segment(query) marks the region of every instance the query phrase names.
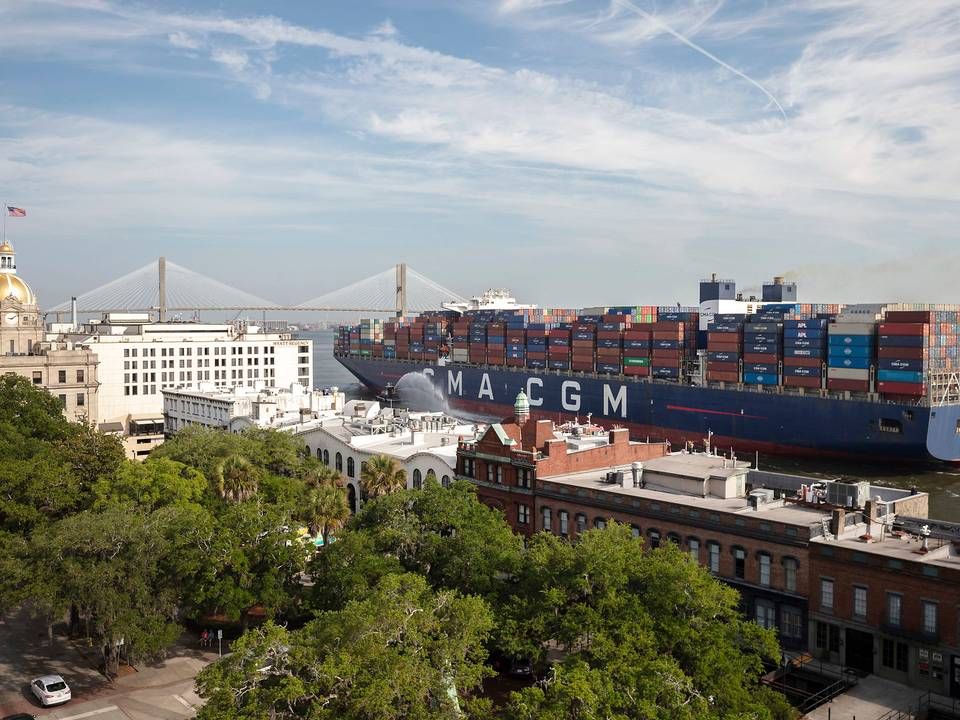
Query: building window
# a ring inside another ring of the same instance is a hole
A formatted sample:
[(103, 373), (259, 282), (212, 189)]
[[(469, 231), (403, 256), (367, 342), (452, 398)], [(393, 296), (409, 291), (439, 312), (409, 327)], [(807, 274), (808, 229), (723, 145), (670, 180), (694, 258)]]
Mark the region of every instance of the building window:
[(496, 466), (496, 484), (503, 484), (503, 470), (502, 465), (498, 464)]
[(642, 534), (640, 527), (635, 525), (631, 525), (631, 534), (633, 538), (640, 538)]
[(34, 371), (32, 374), (32, 381), (34, 385), (42, 385), (42, 371)]
[(774, 628), (776, 625), (776, 618), (775, 607), (772, 602), (765, 600), (757, 599), (755, 603), (756, 617), (756, 621), (761, 627), (768, 628)]
[(529, 506), (525, 504), (518, 504), (517, 508), (517, 512), (518, 524), (525, 525), (529, 523)]
[(428, 482), (432, 480), (434, 482), (436, 482), (436, 476), (435, 471), (431, 468), (427, 471), (426, 475), (426, 479)]
[(353, 456), (347, 458), (347, 477), (353, 478), (355, 474), (355, 464)]
[(343, 464), (341, 452), (337, 452), (335, 458), (335, 468), (338, 472), (342, 473), (343, 469)]
[(820, 585), (820, 602), (821, 608), (832, 610), (834, 603), (834, 584), (831, 579), (821, 578)]
[(659, 531), (655, 529), (652, 529), (648, 531), (649, 546), (652, 549), (658, 548), (660, 546), (660, 542), (661, 536)]
[(765, 553), (761, 553), (758, 558), (759, 564), (759, 584), (763, 586), (770, 586), (771, 578), (771, 556)]
[(560, 535), (565, 537), (569, 534), (568, 521), (568, 512), (564, 510), (560, 510), (558, 513), (559, 523), (559, 529)]
[(839, 652), (840, 644), (840, 634), (839, 627), (833, 624), (820, 622), (816, 622), (816, 648), (835, 653)]
[(494, 481), (494, 467), (492, 463), (487, 463), (487, 482), (492, 484)]
[(85, 406), (85, 395), (82, 393), (78, 393), (76, 397), (76, 406), (81, 407)]
[(76, 382), (79, 383), (83, 383), (85, 382), (84, 377), (85, 377), (84, 372), (84, 370), (80, 369), (76, 371)]
[(797, 586), (797, 578), (798, 562), (796, 559), (787, 557), (783, 559), (784, 577), (784, 589), (789, 592), (796, 592)]
[(605, 529), (606, 525), (606, 521), (604, 518), (596, 517), (594, 523), (594, 527), (598, 529)]
[(739, 547), (734, 549), (733, 553), (735, 564), (735, 577), (742, 579), (745, 579), (745, 569), (746, 551)]
[(61, 384), (65, 384), (67, 381), (67, 374), (66, 370), (58, 370), (58, 382)]
[(708, 554), (709, 568), (712, 573), (720, 573), (720, 551), (721, 549), (719, 544), (715, 542), (710, 542), (708, 545)]
[(853, 612), (855, 617), (862, 619), (866, 619), (867, 609), (867, 588), (860, 586), (854, 586), (853, 591)]
[(576, 529), (578, 534), (585, 532), (587, 525), (587, 520), (586, 515), (582, 513), (578, 513), (576, 516)]
[(797, 639), (801, 639), (803, 634), (803, 626), (802, 615), (799, 609), (787, 606), (782, 608), (782, 635), (787, 638)]
[(908, 668), (909, 646), (905, 643), (892, 640), (884, 637), (882, 644), (881, 662), (885, 667), (896, 670), (900, 672), (907, 672)]
[(667, 540), (671, 543), (678, 547), (680, 546), (681, 540), (679, 535), (675, 533), (671, 532), (667, 534)]
[(924, 633), (930, 635), (936, 635), (938, 630), (937, 616), (938, 606), (936, 602), (928, 601), (921, 601), (922, 617), (922, 628)]
[(690, 556), (693, 561), (694, 562), (699, 564), (700, 560), (700, 547), (699, 540), (695, 538), (688, 538), (688, 548)]
[(65, 394), (61, 394), (57, 396), (59, 397), (58, 398), (62, 408), (66, 408), (67, 404), (67, 397)]
[(518, 487), (525, 488), (530, 488), (530, 470), (526, 468), (519, 468), (517, 471), (517, 476), (518, 480), (517, 483)]
[(329, 466), (330, 462), (329, 461), (329, 450), (324, 448), (323, 453), (323, 461), (324, 465)]
[(320, 461), (322, 462), (323, 457), (323, 453), (322, 449), (318, 447), (316, 451), (316, 458)]
[(418, 469), (414, 469), (413, 474), (413, 488), (418, 490), (422, 488), (422, 472)]
[(542, 521), (542, 530), (547, 531), (551, 531), (552, 527), (551, 509), (548, 507), (541, 507)]
[(897, 593), (887, 593), (887, 621), (890, 626), (898, 628), (901, 624), (902, 610), (902, 596)]
[(449, 475), (444, 474), (441, 479), (441, 486), (448, 489), (451, 483)]

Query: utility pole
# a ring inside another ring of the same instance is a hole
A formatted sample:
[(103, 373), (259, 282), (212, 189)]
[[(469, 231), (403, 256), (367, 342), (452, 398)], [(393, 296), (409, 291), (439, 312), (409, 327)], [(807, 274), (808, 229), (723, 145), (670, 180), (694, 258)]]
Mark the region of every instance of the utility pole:
[(160, 323), (166, 321), (166, 262), (165, 257), (161, 256), (158, 261), (159, 294), (158, 307), (158, 317)]
[(396, 314), (398, 318), (405, 316), (407, 312), (406, 277), (407, 267), (405, 263), (400, 263), (396, 265)]

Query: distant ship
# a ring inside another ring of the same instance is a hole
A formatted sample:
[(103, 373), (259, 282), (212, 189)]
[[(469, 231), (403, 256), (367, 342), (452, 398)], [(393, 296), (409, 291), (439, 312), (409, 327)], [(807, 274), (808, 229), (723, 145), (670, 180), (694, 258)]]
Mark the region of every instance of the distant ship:
[(734, 451), (918, 461), (929, 460), (960, 462), (960, 387), (957, 337), (960, 332), (960, 307), (912, 305), (813, 305), (796, 302), (796, 285), (778, 278), (764, 286), (762, 299), (738, 296), (734, 282), (713, 277), (700, 283), (700, 305), (694, 308), (631, 306), (573, 309), (544, 309), (518, 304), (508, 291), (498, 290), (411, 320), (382, 323), (370, 319), (339, 331), (334, 350), (337, 360), (375, 393), (392, 387), (408, 372), (427, 375), (454, 408), (497, 417), (509, 416), (519, 391), (528, 395), (532, 416), (562, 421), (589, 414), (595, 423), (628, 427), (636, 438), (668, 439), (677, 449), (712, 434), (714, 446)]

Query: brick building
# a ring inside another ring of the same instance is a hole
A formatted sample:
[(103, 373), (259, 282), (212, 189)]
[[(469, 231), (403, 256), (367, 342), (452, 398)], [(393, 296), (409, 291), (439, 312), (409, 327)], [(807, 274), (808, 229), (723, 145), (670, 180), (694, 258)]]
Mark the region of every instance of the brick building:
[[(960, 524), (902, 518), (891, 519), (871, 502), (864, 516), (874, 518), (869, 528), (864, 521), (846, 525), (841, 533), (815, 538), (810, 545), (811, 611), (809, 646), (819, 656), (926, 690), (960, 698)], [(924, 525), (931, 536), (925, 538)]]
[[(631, 526), (650, 548), (672, 541), (718, 577), (740, 591), (744, 612), (762, 625), (777, 628), (783, 646), (790, 651), (813, 648), (818, 626), (811, 616), (808, 600), (822, 571), (812, 567), (811, 548), (819, 548), (819, 537), (842, 535), (861, 517), (865, 497), (882, 498), (888, 516), (906, 515), (927, 516), (927, 495), (861, 483), (822, 482), (811, 478), (760, 471), (743, 462), (709, 453), (669, 453), (666, 445), (631, 442), (625, 429), (608, 431), (574, 423), (559, 427), (548, 421), (531, 421), (522, 392), (513, 418), (491, 425), (477, 441), (461, 443), (458, 448), (457, 475), (475, 483), (480, 500), (502, 511), (513, 528), (526, 536), (542, 530), (573, 539), (589, 527), (602, 527), (612, 519)], [(848, 514), (839, 505), (850, 506)]]

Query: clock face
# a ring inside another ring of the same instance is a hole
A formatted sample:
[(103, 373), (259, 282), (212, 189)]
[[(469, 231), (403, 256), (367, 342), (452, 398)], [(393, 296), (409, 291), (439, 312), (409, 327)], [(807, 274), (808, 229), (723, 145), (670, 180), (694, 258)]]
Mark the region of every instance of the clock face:
[(6, 324), (10, 325), (16, 323), (18, 317), (16, 313), (6, 313), (5, 320)]

